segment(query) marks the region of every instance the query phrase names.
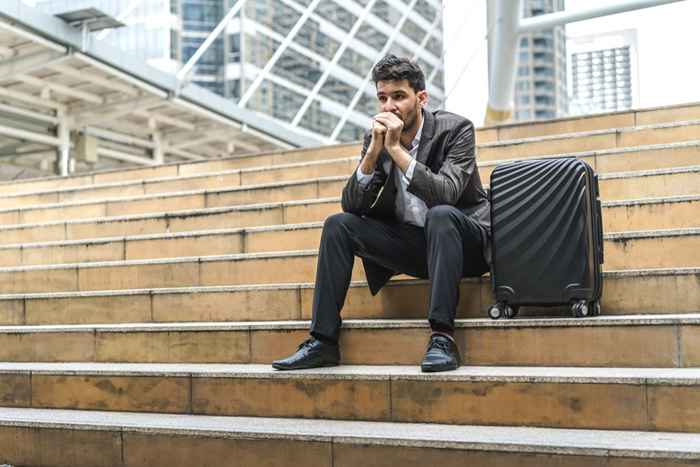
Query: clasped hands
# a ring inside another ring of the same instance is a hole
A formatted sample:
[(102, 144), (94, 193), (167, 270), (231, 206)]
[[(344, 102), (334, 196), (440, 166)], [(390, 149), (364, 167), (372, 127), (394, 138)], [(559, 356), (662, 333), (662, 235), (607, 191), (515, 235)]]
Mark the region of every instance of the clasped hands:
[(390, 112), (383, 112), (373, 116), (372, 136), (370, 144), (362, 161), (360, 167), (362, 172), (366, 174), (372, 173), (382, 149), (386, 149), (388, 153), (398, 167), (405, 173), (412, 159), (408, 153), (402, 148), (400, 140), (403, 128), (403, 121), (397, 116)]

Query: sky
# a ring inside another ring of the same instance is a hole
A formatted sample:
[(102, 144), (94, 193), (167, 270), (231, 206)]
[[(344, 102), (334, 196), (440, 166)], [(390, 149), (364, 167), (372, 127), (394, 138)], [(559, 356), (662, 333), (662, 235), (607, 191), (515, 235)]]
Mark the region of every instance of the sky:
[[(690, 102), (700, 102), (700, 61), (695, 48), (700, 42), (700, 0), (685, 0), (680, 2), (568, 24), (566, 28), (567, 38), (627, 29), (637, 29), (639, 68), (639, 107), (651, 107)], [(479, 125), (483, 123), (488, 97), (486, 22), (486, 0), (444, 0), (445, 79), (447, 96), (446, 109), (465, 116)], [(612, 0), (566, 0), (566, 9), (572, 11), (610, 4)]]

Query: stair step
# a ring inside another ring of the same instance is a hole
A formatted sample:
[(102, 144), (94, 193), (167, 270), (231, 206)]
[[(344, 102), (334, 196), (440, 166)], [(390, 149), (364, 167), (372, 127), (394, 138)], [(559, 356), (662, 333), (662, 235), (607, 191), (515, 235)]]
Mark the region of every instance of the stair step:
[(550, 120), (521, 123), (509, 123), (493, 127), (480, 128), (477, 132), (477, 141), (481, 143), (517, 139), (535, 136), (543, 136), (559, 134), (565, 134), (585, 131), (632, 127), (638, 125), (648, 125), (700, 119), (700, 104), (683, 104), (678, 105), (609, 113), (604, 113), (562, 118)]
[[(321, 223), (303, 225), (249, 229), (243, 237), (240, 233), (188, 234), (165, 240), (137, 240), (133, 242), (105, 241), (94, 242), (84, 247), (57, 253), (56, 261), (63, 259), (63, 255), (75, 254), (84, 262), (0, 267), (0, 293), (83, 291), (160, 287), (231, 285), (252, 283), (309, 282), (314, 280), (316, 274), (317, 250), (309, 248), (320, 244)], [(651, 268), (695, 267), (700, 265), (700, 228), (621, 233), (608, 236), (605, 243), (606, 257), (605, 270)], [(97, 260), (105, 256), (127, 257), (156, 255), (161, 251), (172, 256), (164, 258)], [(16, 249), (7, 251), (6, 262), (12, 253), (21, 256), (28, 252), (27, 258), (31, 261), (33, 254), (42, 254), (41, 250), (35, 251)], [(352, 276), (357, 280), (364, 280), (364, 272), (358, 261)], [(177, 257), (178, 251), (195, 253), (203, 249), (206, 255)], [(273, 251), (283, 245), (297, 249), (288, 251)], [(249, 250), (245, 253), (226, 253), (225, 250)]]
[[(242, 228), (278, 224), (293, 224), (323, 221), (327, 216), (341, 211), (340, 197), (215, 208), (208, 208), (144, 214), (30, 224), (0, 226), (0, 245), (24, 244), (57, 241), (71, 241), (123, 236), (157, 234), (167, 232), (184, 232), (208, 229)], [(698, 225), (696, 212), (700, 207), (700, 194), (690, 195), (602, 202), (604, 231), (645, 230), (694, 227)]]
[[(175, 258), (185, 253), (189, 256), (206, 256), (269, 252), (279, 251), (281, 247), (291, 250), (300, 250), (317, 248), (320, 242), (323, 222), (243, 228), (128, 236), (122, 237), (0, 246), (0, 267), (17, 267), (35, 265), (171, 258)], [(700, 265), (700, 242), (700, 227), (693, 228), (611, 233), (605, 235), (606, 264), (611, 269), (688, 266)]]
[(0, 403), (6, 407), (152, 412), (209, 415), (315, 418), (396, 422), (630, 430), (684, 432), (700, 432), (700, 369), (583, 368), (567, 367), (460, 367), (457, 371), (427, 376), (416, 366), (350, 366), (290, 372), (275, 371), (268, 365), (65, 363), (0, 363)]
[[(219, 189), (329, 176), (349, 175), (355, 168), (359, 160), (359, 154), (344, 158), (297, 162), (289, 164), (248, 168), (179, 176), (131, 180), (73, 187), (67, 187), (21, 193), (10, 193), (0, 197), (0, 208), (5, 208), (45, 204), (107, 199), (205, 189)], [(598, 173), (606, 173), (614, 171), (668, 168), (696, 164), (700, 141), (687, 142), (565, 154), (559, 156), (573, 156), (584, 160), (594, 167)], [(479, 170), (483, 181), (487, 184), (491, 172), (496, 165), (520, 159), (479, 162)]]
[[(585, 319), (561, 318), (527, 318), (504, 321), (481, 319), (457, 321), (455, 335), (465, 365), (534, 366), (557, 366), (673, 368), (694, 367), (700, 365), (700, 350), (696, 344), (700, 334), (700, 314), (609, 316)], [(290, 355), (308, 335), (309, 321), (152, 324), (9, 326), (0, 327), (0, 361), (23, 362), (227, 363), (266, 363)], [(423, 356), (429, 332), (428, 322), (424, 320), (344, 320), (341, 338), (344, 364), (397, 365), (416, 365)]]
[[(197, 209), (258, 203), (267, 203), (339, 196), (347, 180), (347, 176), (336, 176), (286, 182), (282, 182), (215, 190), (200, 190), (102, 200), (28, 206), (15, 209), (0, 209), (0, 224), (7, 225), (118, 216), (122, 216), (188, 209)], [(700, 166), (691, 166), (636, 172), (612, 173), (599, 176), (601, 199), (608, 200), (700, 194)]]
[(547, 156), (530, 156), (490, 161), (483, 161), (477, 156), (480, 175), (483, 182), (488, 184), (491, 173), (496, 166), (507, 163), (531, 159), (543, 159), (563, 157), (575, 157), (584, 161), (593, 167), (597, 174), (602, 174), (640, 170), (650, 170), (668, 168), (693, 166), (698, 164), (698, 154), (700, 150), (700, 139), (678, 143), (660, 144), (578, 152), (569, 152)]
[(222, 465), (222, 459), (235, 459), (236, 464), (253, 467), (273, 465), (302, 465), (310, 467), (336, 467), (401, 465), (407, 467), (431, 465), (487, 465), (624, 467), (639, 466), (650, 467), (687, 466), (696, 465), (700, 456), (700, 434), (682, 433), (509, 427), (459, 426), (432, 424), (285, 419), (280, 418), (196, 416), (190, 415), (5, 408), (0, 410), (0, 461), (17, 465), (44, 465), (48, 459), (61, 459), (66, 465), (115, 466), (161, 466)]
[[(296, 320), (311, 318), (313, 283), (282, 284), (134, 289), (106, 291), (17, 294), (0, 296), (0, 324), (9, 325), (123, 323), (156, 322)], [(603, 315), (677, 313), (700, 313), (700, 268), (678, 268), (604, 272), (604, 290), (602, 305)], [(430, 282), (423, 280), (395, 280), (390, 281), (377, 297), (372, 297), (366, 282), (351, 282), (343, 312), (344, 319), (426, 318)], [(486, 316), (486, 309), (493, 301), (490, 278), (484, 277), (479, 279), (463, 279), (460, 288), (460, 302), (457, 312), (458, 318), (481, 318)], [(570, 316), (569, 308), (549, 307), (545, 308), (527, 307), (521, 310), (521, 316), (556, 315)]]
[(598, 130), (546, 136), (537, 136), (511, 140), (480, 144), (478, 148), (478, 157), (480, 161), (494, 160), (532, 156), (552, 155), (564, 153), (599, 150), (655, 144), (675, 143), (700, 139), (700, 120), (690, 120), (677, 122), (612, 129)]
[(187, 177), (173, 177), (123, 182), (20, 194), (13, 194), (0, 197), (0, 209), (5, 208), (106, 200), (171, 193), (188, 192), (198, 190), (227, 189), (237, 187), (246, 187), (281, 182), (323, 177), (349, 176), (356, 167), (360, 159), (356, 156), (337, 159), (306, 162), (267, 167), (228, 171), (202, 175), (194, 175)]

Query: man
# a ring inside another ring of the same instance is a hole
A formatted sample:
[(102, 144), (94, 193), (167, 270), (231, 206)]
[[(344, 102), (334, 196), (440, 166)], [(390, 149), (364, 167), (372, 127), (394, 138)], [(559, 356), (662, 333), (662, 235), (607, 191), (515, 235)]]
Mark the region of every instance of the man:
[(374, 66), (372, 73), (381, 112), (374, 117), (371, 130), (365, 137), (361, 162), (346, 184), (342, 196), (343, 212), (329, 217), (324, 224), (320, 246), (312, 313), (311, 336), (291, 357), (273, 362), (274, 369), (286, 370), (339, 365), (340, 357), (338, 342), (341, 324), (340, 312), (348, 290), (355, 255), (362, 258), (371, 293), (376, 294), (392, 275), (403, 273), (431, 280), (428, 319), (432, 332), (421, 368), (426, 372), (453, 370), (460, 365), (459, 353), (453, 337), (460, 278), (468, 276), (480, 276), (489, 269), (490, 210), (488, 199), (477, 171), (474, 150), (474, 127), (469, 120), (445, 111), (428, 111), (424, 109), (428, 99), (423, 72), (414, 62), (388, 54)]

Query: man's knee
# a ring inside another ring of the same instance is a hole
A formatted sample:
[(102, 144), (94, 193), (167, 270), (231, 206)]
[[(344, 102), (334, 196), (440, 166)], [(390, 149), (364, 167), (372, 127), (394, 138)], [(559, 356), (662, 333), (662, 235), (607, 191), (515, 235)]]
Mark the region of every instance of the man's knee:
[(345, 231), (360, 219), (362, 217), (353, 214), (342, 212), (330, 216), (326, 219), (323, 226), (323, 230), (325, 234), (335, 235), (344, 231)]
[(447, 231), (455, 227), (459, 220), (460, 211), (456, 207), (449, 205), (439, 205), (431, 208), (427, 211), (425, 226), (427, 236), (428, 235)]

